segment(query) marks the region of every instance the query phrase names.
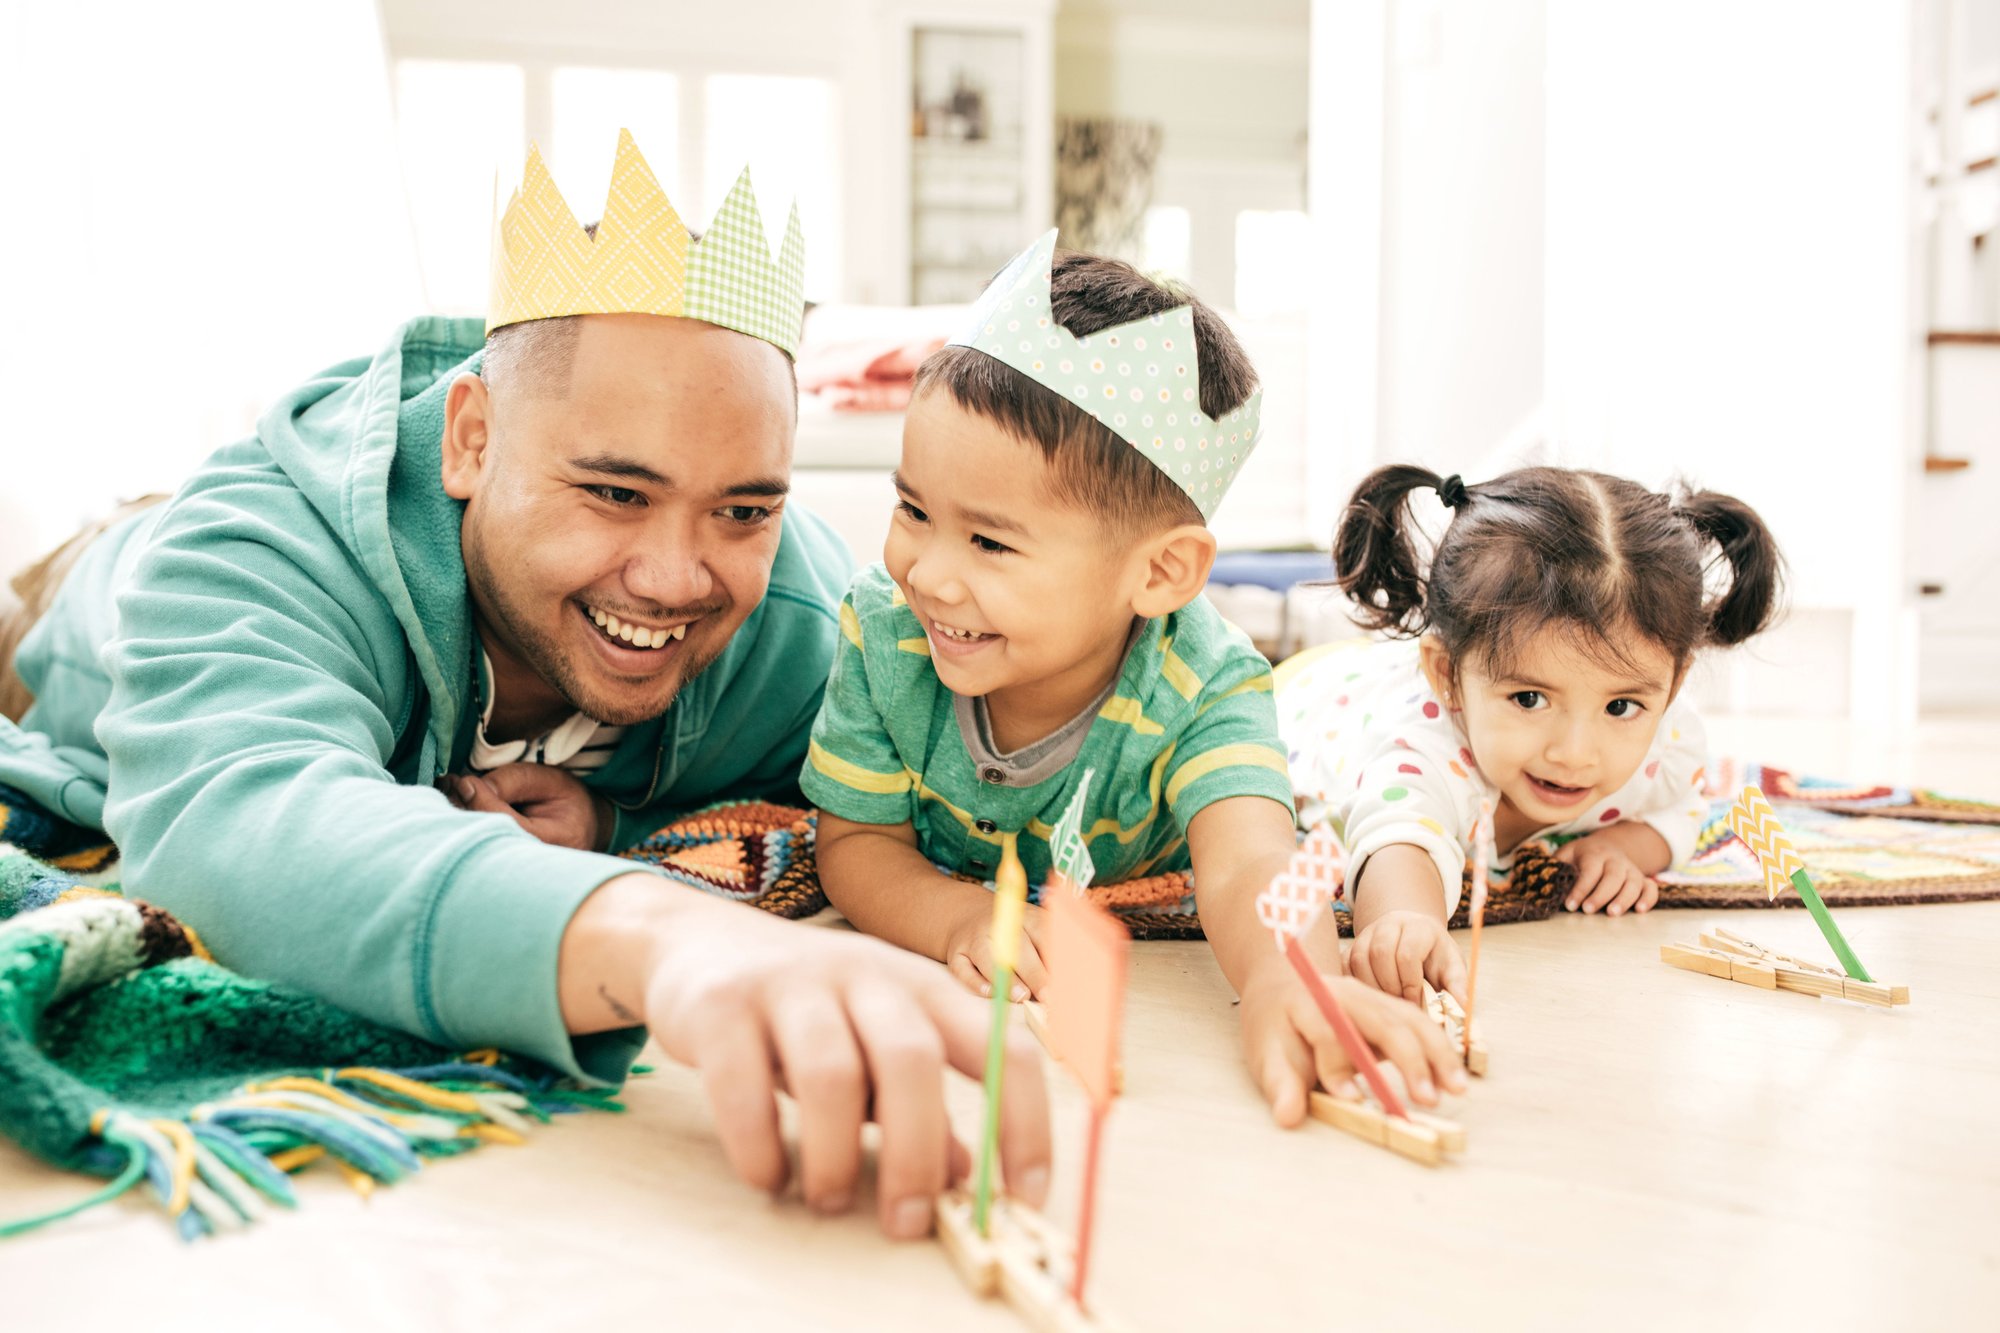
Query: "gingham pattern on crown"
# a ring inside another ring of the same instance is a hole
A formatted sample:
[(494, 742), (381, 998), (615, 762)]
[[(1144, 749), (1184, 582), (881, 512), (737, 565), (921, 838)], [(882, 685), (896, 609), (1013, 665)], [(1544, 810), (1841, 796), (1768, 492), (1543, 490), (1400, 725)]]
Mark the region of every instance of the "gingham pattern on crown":
[(1338, 840), (1326, 825), (1316, 826), (1289, 860), (1286, 870), (1277, 873), (1255, 901), (1259, 921), (1273, 931), (1277, 947), (1282, 951), (1285, 940), (1306, 930), (1322, 906), (1344, 895), (1344, 857)]
[(777, 260), (773, 261), (746, 167), (702, 240), (695, 243), (628, 132), (622, 129), (606, 205), (594, 237), (586, 233), (554, 184), (537, 149), (530, 149), (520, 186), (496, 221), (487, 331), (530, 320), (591, 313), (639, 313), (698, 319), (759, 337), (795, 357), (803, 314), (804, 241), (795, 204)]
[(1057, 232), (1052, 228), (1008, 264), (980, 298), (965, 331), (949, 341), (986, 353), (1080, 407), (1139, 450), (1191, 498), (1204, 517), (1210, 519), (1258, 441), (1262, 390), (1217, 421), (1201, 412), (1197, 345), (1191, 307), (1179, 307), (1079, 338), (1054, 321), (1050, 312), (1050, 272)]
[(692, 252), (685, 315), (749, 333), (795, 354), (802, 329), (804, 248), (796, 204), (791, 211), (777, 263), (773, 264), (747, 166)]

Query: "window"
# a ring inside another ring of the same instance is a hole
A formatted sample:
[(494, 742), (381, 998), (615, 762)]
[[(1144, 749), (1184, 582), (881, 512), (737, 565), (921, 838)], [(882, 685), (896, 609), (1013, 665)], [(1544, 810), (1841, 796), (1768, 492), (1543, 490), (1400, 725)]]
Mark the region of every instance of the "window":
[(1247, 210), (1236, 214), (1236, 268), (1234, 302), (1236, 310), (1247, 317), (1303, 313), (1308, 285), (1301, 280), (1306, 267), (1310, 235), (1305, 212), (1297, 210)]
[(818, 78), (727, 74), (705, 79), (701, 205), (703, 220), (719, 206), (746, 163), (775, 255), (794, 199), (797, 203), (806, 240), (805, 291), (814, 300), (828, 300), (839, 294), (841, 273), (838, 103), (833, 83)]
[(689, 214), (693, 204), (679, 170), (679, 80), (672, 74), (653, 70), (562, 67), (551, 72), (553, 124), (549, 142), (544, 146), (554, 180), (582, 224), (599, 219), (615, 159), (618, 130), (629, 128), (652, 171), (689, 226), (699, 230), (704, 217)]
[(524, 75), (516, 64), (413, 60), (398, 61), (395, 79), (399, 145), (411, 218), (427, 301), (436, 312), (465, 315), (483, 314), (488, 300), (489, 248), (496, 182), (517, 181), (524, 154)]
[(1184, 282), (1191, 282), (1192, 219), (1188, 208), (1174, 206), (1154, 206), (1147, 209), (1144, 215), (1142, 245), (1143, 267), (1150, 273)]

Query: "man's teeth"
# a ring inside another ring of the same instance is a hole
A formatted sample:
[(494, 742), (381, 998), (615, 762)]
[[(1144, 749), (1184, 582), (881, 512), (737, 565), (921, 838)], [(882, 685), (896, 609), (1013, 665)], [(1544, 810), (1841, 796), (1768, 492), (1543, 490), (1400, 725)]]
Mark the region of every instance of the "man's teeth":
[(657, 649), (669, 642), (684, 639), (687, 627), (685, 623), (666, 629), (638, 626), (596, 608), (588, 608), (594, 623), (609, 637), (613, 637), (639, 648)]

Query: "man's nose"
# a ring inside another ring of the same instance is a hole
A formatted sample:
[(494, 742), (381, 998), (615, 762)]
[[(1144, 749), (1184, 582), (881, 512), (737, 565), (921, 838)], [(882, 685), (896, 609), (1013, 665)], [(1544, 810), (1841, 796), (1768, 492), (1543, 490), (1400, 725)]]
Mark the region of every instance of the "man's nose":
[(634, 599), (655, 605), (665, 613), (700, 606), (712, 600), (717, 585), (706, 554), (700, 543), (677, 537), (672, 540), (653, 544), (628, 560), (623, 573), (623, 581), (628, 592)]

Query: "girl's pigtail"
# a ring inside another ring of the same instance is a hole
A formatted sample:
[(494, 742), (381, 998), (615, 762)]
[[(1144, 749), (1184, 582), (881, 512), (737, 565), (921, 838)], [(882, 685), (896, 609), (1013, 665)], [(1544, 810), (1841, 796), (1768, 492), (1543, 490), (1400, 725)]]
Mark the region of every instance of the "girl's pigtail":
[(1713, 543), (1732, 573), (1726, 590), (1706, 609), (1706, 643), (1726, 647), (1746, 641), (1769, 625), (1777, 609), (1783, 577), (1783, 561), (1774, 538), (1761, 518), (1752, 508), (1733, 497), (1710, 491), (1700, 491), (1686, 497), (1676, 507), (1677, 512), (1704, 541)]
[(1379, 467), (1361, 483), (1346, 506), (1337, 527), (1333, 553), (1338, 585), (1359, 607), (1354, 619), (1366, 628), (1415, 635), (1427, 628), (1424, 613), (1425, 582), (1412, 532), (1407, 499), (1413, 490), (1439, 487), (1444, 479), (1430, 470), (1404, 463)]

